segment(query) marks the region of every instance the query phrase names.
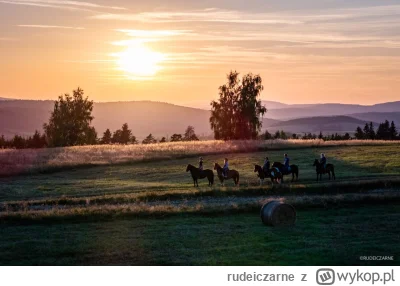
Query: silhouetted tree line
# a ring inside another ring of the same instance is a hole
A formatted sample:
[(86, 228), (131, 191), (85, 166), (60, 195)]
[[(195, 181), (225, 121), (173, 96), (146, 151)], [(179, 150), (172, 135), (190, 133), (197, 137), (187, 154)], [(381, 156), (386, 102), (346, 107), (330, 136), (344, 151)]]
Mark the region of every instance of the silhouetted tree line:
[[(110, 130), (108, 129), (104, 132), (103, 136), (100, 140), (99, 144), (136, 144), (140, 143), (136, 139), (136, 137), (132, 135), (132, 131), (128, 128), (128, 124), (126, 122), (122, 127), (122, 128), (116, 131), (112, 135)], [(190, 141), (200, 141), (195, 133), (195, 130), (193, 126), (188, 126), (185, 131), (184, 135), (180, 134), (173, 134), (170, 138), (169, 142)], [(162, 137), (159, 141), (150, 133), (142, 142), (142, 144), (146, 144), (163, 143), (168, 142), (167, 137)]]
[(265, 133), (259, 138), (262, 139), (266, 140), (277, 139), (281, 139), (285, 140), (290, 139), (295, 139), (310, 140), (321, 139), (325, 141), (333, 140), (336, 141), (344, 140), (348, 140), (352, 139), (349, 133), (346, 133), (343, 135), (337, 133), (329, 135), (323, 135), (322, 131), (319, 134), (305, 133), (302, 135), (294, 133), (286, 133), (285, 131), (281, 130), (282, 131), (277, 131), (273, 134), (272, 135), (269, 131), (265, 131)]
[(103, 144), (137, 144), (138, 142), (132, 132), (129, 128), (127, 123), (124, 123), (121, 128), (121, 129), (116, 130), (113, 134), (108, 128), (103, 134), (103, 136), (98, 143)]
[(195, 130), (193, 126), (188, 126), (185, 131), (183, 135), (181, 134), (173, 134), (170, 139), (170, 142), (191, 141), (200, 141), (195, 133)]
[(358, 139), (381, 140), (400, 140), (400, 137), (396, 126), (394, 122), (389, 123), (389, 121), (385, 119), (385, 122), (379, 124), (378, 128), (376, 131), (372, 122), (368, 123), (365, 124), (364, 128), (358, 127), (357, 128), (355, 134), (355, 138)]
[(23, 137), (19, 135), (15, 135), (12, 139), (6, 139), (3, 134), (0, 137), (0, 148), (10, 148), (21, 149), (30, 148), (34, 149), (43, 148), (47, 147), (47, 141), (45, 135), (40, 133), (37, 131), (35, 131), (34, 135), (27, 137)]

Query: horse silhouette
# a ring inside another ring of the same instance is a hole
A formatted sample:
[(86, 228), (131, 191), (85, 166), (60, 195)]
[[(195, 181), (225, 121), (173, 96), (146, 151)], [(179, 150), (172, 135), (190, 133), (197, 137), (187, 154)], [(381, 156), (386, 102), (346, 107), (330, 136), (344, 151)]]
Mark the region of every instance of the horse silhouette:
[(324, 174), (328, 174), (329, 176), (329, 180), (331, 180), (331, 173), (334, 180), (336, 180), (336, 178), (334, 170), (334, 165), (332, 164), (327, 164), (325, 169), (322, 163), (320, 163), (318, 159), (315, 159), (314, 162), (313, 166), (315, 166), (316, 167), (317, 181), (322, 180), (322, 175)]
[(203, 179), (207, 177), (207, 178), (209, 182), (208, 186), (212, 186), (214, 182), (214, 174), (212, 170), (208, 169), (206, 169), (202, 171), (194, 166), (190, 164), (188, 164), (186, 170), (186, 172), (190, 172), (193, 179), (194, 185), (194, 187), (198, 186), (198, 179)]
[(274, 180), (277, 184), (278, 180), (282, 180), (283, 176), (279, 169), (275, 168), (269, 169), (269, 170), (268, 174), (265, 173), (263, 169), (260, 165), (255, 165), (254, 172), (259, 174), (256, 175), (260, 178), (260, 187), (263, 183), (264, 179), (269, 177), (270, 178), (272, 183), (274, 183)]
[(215, 163), (214, 166), (214, 170), (216, 170), (218, 175), (218, 177), (222, 185), (224, 185), (224, 181), (228, 179), (233, 179), (234, 182), (236, 186), (239, 184), (239, 172), (235, 170), (229, 170), (227, 176), (228, 177), (224, 177), (223, 172), (223, 168), (217, 163)]
[[(285, 165), (279, 162), (274, 162), (272, 165), (272, 167), (275, 167), (279, 169), (282, 174), (283, 175), (287, 175), (292, 174), (292, 181), (293, 183), (294, 179), (296, 175), (296, 182), (298, 179), (299, 169), (297, 165), (290, 165), (290, 170), (289, 172), (285, 171)], [(282, 180), (283, 182), (283, 179)]]

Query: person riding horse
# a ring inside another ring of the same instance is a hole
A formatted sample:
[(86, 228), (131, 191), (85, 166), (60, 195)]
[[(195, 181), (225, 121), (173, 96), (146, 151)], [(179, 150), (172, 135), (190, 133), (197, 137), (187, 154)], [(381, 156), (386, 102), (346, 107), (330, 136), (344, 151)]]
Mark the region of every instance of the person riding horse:
[(268, 157), (265, 157), (263, 168), (263, 171), (266, 177), (268, 177), (270, 172), (270, 162)]
[(321, 153), (320, 163), (323, 168), (323, 172), (324, 171), (326, 170), (327, 160), (325, 156), (325, 154)]
[(201, 175), (203, 172), (203, 159), (201, 156), (199, 159), (199, 167), (198, 167), (200, 171)]
[(226, 179), (227, 178), (229, 170), (229, 167), (228, 158), (225, 158), (224, 161), (223, 171), (223, 175)]
[(290, 160), (288, 156), (288, 154), (284, 154), (284, 171), (285, 173), (289, 173), (290, 171)]

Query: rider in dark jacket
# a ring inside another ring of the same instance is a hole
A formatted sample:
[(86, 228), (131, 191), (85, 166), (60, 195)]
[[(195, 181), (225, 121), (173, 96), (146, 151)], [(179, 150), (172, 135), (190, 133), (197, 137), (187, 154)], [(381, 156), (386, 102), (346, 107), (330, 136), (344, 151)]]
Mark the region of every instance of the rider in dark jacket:
[(327, 161), (325, 155), (325, 154), (321, 153), (321, 156), (320, 163), (325, 171), (326, 168)]
[(270, 162), (268, 157), (265, 157), (263, 168), (263, 170), (264, 174), (269, 175), (270, 169)]
[(289, 172), (290, 170), (290, 160), (288, 156), (288, 154), (284, 154), (284, 172)]

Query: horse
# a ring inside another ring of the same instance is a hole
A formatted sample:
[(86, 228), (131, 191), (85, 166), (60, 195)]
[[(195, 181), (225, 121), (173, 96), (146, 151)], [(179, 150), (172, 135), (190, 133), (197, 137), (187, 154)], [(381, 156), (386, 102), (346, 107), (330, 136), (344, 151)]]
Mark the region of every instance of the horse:
[(214, 174), (212, 170), (208, 169), (202, 171), (194, 166), (190, 164), (188, 164), (186, 170), (186, 172), (190, 171), (194, 183), (194, 187), (198, 186), (198, 179), (203, 179), (207, 177), (207, 178), (209, 182), (208, 186), (210, 186), (211, 187), (214, 183)]
[(322, 180), (322, 174), (328, 174), (329, 176), (329, 180), (331, 180), (331, 173), (332, 171), (332, 176), (335, 181), (336, 179), (336, 178), (334, 170), (334, 165), (332, 164), (327, 164), (325, 169), (323, 166), (324, 165), (320, 163), (318, 159), (315, 159), (313, 166), (317, 167), (316, 168), (317, 177), (317, 181)]
[(260, 187), (263, 183), (264, 179), (269, 177), (271, 179), (272, 185), (274, 182), (278, 183), (278, 180), (282, 180), (282, 173), (277, 169), (274, 171), (275, 168), (269, 170), (268, 174), (265, 173), (263, 169), (260, 165), (255, 165), (254, 172), (259, 174), (256, 175), (260, 178)]
[(279, 162), (274, 162), (272, 166), (278, 168), (282, 174), (283, 175), (287, 175), (292, 174), (292, 181), (290, 182), (293, 182), (296, 175), (296, 182), (298, 179), (299, 169), (297, 165), (291, 165), (290, 167), (290, 171), (288, 172), (286, 171), (285, 173), (285, 168), (283, 164)]
[(224, 177), (223, 172), (223, 168), (217, 163), (215, 163), (214, 166), (214, 170), (216, 170), (218, 175), (218, 177), (221, 183), (221, 185), (224, 185), (224, 180), (229, 179), (233, 179), (234, 182), (237, 187), (239, 183), (239, 172), (235, 170), (229, 170), (226, 178)]

